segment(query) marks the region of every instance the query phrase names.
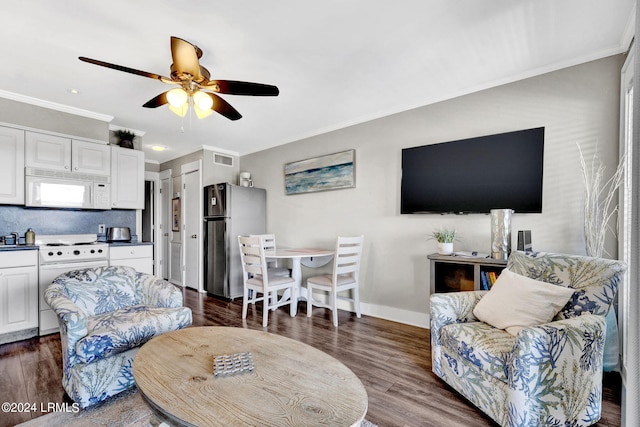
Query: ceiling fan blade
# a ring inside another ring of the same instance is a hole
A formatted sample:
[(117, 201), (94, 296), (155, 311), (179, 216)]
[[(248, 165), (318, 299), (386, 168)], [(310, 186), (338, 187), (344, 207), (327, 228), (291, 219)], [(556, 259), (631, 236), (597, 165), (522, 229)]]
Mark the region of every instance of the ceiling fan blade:
[(144, 104), (143, 107), (148, 108), (156, 108), (160, 106), (164, 105), (168, 103), (167, 95), (167, 91), (158, 95)]
[(144, 71), (134, 69), (127, 67), (114, 64), (94, 59), (83, 57), (78, 57), (81, 61), (125, 72), (141, 76), (155, 79), (160, 80), (166, 83), (175, 83), (169, 78), (156, 74)]
[(190, 74), (196, 82), (202, 78), (201, 74), (200, 65), (198, 59), (202, 56), (202, 51), (196, 46), (182, 39), (171, 36), (171, 50), (173, 62), (171, 70), (178, 74)]
[(276, 96), (279, 94), (279, 90), (276, 86), (264, 84), (229, 80), (213, 80), (202, 86), (219, 93), (225, 94), (238, 95), (263, 96)]
[(217, 112), (231, 120), (239, 120), (242, 116), (239, 112), (226, 101), (222, 98), (215, 94), (207, 92), (201, 91), (212, 98), (213, 102), (211, 109)]

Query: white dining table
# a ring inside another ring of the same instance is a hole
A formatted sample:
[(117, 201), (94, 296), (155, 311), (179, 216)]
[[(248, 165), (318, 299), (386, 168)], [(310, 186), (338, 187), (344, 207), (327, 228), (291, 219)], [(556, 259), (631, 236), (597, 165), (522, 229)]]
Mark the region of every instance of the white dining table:
[[(298, 291), (298, 300), (306, 300), (307, 296), (307, 289), (302, 287), (302, 272), (301, 268), (302, 264), (316, 268), (325, 265), (330, 262), (335, 252), (331, 249), (311, 248), (278, 248), (275, 250), (268, 250), (264, 252), (267, 259), (290, 259), (292, 271), (291, 276), (295, 281)], [(290, 298), (290, 293), (287, 288), (281, 298), (283, 300)]]

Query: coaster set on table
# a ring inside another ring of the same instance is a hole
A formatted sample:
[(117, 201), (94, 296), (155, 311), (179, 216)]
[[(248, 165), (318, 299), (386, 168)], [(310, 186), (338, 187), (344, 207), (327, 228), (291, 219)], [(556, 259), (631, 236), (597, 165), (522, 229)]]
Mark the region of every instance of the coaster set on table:
[(214, 361), (214, 377), (229, 375), (232, 375), (254, 371), (254, 366), (253, 357), (251, 352), (242, 352), (240, 353), (236, 353), (232, 355), (225, 355), (215, 356)]

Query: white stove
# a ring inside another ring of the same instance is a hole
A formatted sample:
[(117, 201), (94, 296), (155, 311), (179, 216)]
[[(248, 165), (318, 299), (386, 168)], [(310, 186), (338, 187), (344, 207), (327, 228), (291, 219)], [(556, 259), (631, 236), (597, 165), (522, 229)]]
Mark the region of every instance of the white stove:
[(43, 298), (47, 288), (57, 276), (72, 270), (108, 265), (109, 245), (104, 242), (97, 242), (97, 234), (79, 234), (77, 235), (42, 235), (37, 237), (35, 243), (39, 248), (39, 334), (44, 335), (57, 332), (59, 328), (56, 315)]
[(97, 242), (97, 234), (81, 234), (77, 235), (43, 235), (38, 237), (35, 242), (39, 249), (40, 263), (48, 264), (53, 263), (70, 263), (97, 260), (106, 260), (108, 257), (109, 244), (104, 242)]

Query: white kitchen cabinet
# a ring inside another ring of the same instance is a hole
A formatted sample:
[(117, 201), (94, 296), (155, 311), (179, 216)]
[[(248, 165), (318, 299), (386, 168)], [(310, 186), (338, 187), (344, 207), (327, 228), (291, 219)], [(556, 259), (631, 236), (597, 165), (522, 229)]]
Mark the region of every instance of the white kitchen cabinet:
[(25, 167), (42, 168), (53, 170), (64, 171), (71, 172), (71, 139), (53, 135), (44, 134), (33, 132), (26, 132), (25, 163)]
[(109, 145), (77, 140), (72, 140), (72, 171), (74, 172), (108, 176), (111, 172), (111, 151)]
[[(24, 250), (20, 251), (0, 251), (0, 334), (10, 334), (18, 340), (37, 335), (38, 321), (38, 313), (37, 250)], [(24, 330), (27, 336), (19, 335)], [(0, 338), (3, 342), (7, 342), (7, 338)]]
[(144, 209), (144, 154), (142, 151), (112, 146), (111, 149), (111, 198), (112, 208), (121, 209)]
[(0, 204), (10, 204), (21, 205), (25, 203), (24, 192), (24, 145), (25, 133), (23, 130), (5, 127), (0, 127), (0, 158), (3, 162), (3, 166), (0, 169)]
[(132, 267), (137, 271), (149, 274), (153, 274), (153, 245), (133, 245), (117, 246), (111, 245), (109, 251), (109, 259), (110, 265), (122, 265)]
[(83, 173), (108, 176), (111, 170), (110, 166), (111, 158), (109, 145), (77, 140), (64, 137), (34, 132), (26, 132), (25, 161), (25, 167), (40, 168), (61, 171)]

